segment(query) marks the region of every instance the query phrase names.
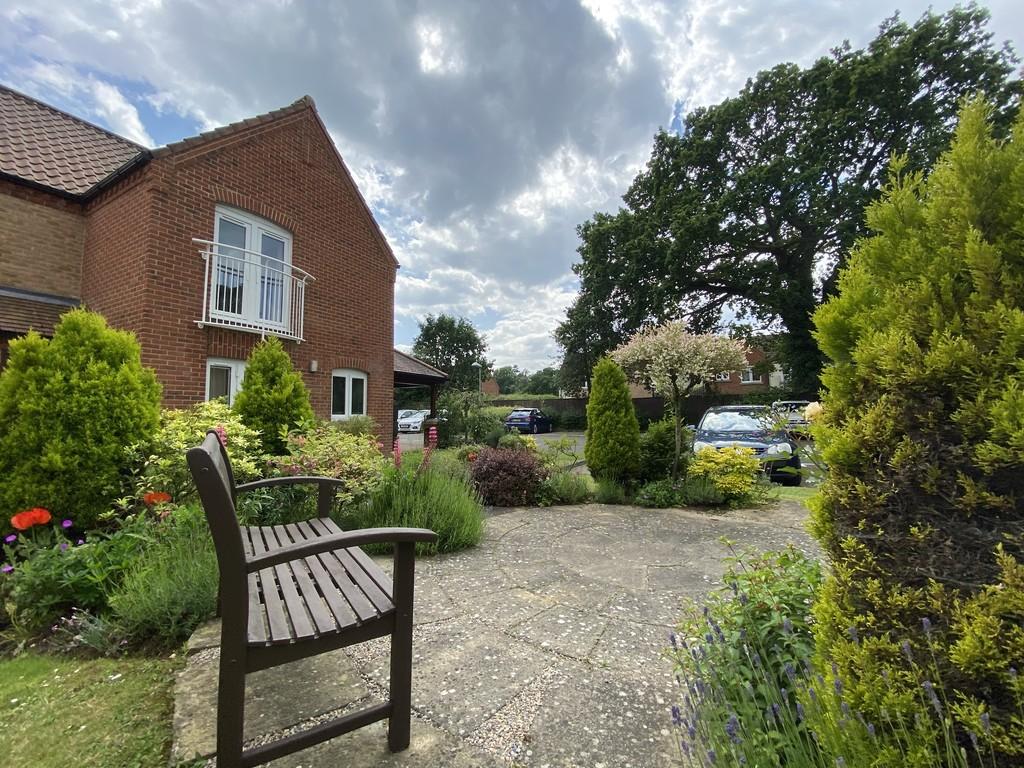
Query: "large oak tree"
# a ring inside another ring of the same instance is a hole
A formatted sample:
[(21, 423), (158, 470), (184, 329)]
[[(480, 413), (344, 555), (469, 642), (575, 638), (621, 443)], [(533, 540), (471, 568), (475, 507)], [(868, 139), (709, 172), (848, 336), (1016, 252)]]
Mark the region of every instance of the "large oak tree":
[(812, 336), (811, 314), (824, 295), (831, 293), (835, 277), (855, 239), (864, 232), (863, 210), (877, 196), (893, 154), (906, 155), (909, 170), (927, 170), (948, 144), (959, 106), (965, 97), (980, 92), (994, 105), (996, 133), (1005, 131), (1021, 90), (1020, 80), (1011, 79), (1016, 60), (1010, 48), (993, 46), (987, 11), (972, 4), (941, 15), (926, 14), (912, 26), (894, 16), (883, 24), (877, 37), (863, 50), (845, 44), (807, 68), (785, 63), (756, 75), (736, 97), (689, 113), (679, 134), (662, 131), (655, 138), (651, 159), (624, 196), (626, 207), (613, 214), (599, 213), (579, 227), (581, 261), (574, 268), (581, 281), (581, 293), (555, 334), (564, 351), (563, 377), (582, 383), (593, 361), (646, 325), (682, 318), (696, 331), (715, 328), (727, 304), (766, 326), (780, 322), (786, 332), (783, 357), (792, 388), (809, 394), (817, 390), (822, 357)]

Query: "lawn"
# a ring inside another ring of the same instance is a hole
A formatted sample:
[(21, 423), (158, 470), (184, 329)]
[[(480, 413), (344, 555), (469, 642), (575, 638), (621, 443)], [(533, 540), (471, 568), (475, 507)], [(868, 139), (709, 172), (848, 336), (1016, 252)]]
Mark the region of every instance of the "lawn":
[(775, 490), (778, 492), (778, 496), (779, 500), (806, 502), (817, 493), (818, 488), (814, 487), (798, 487), (776, 486)]
[(173, 702), (173, 677), (179, 663), (177, 659), (155, 658), (83, 659), (27, 653), (12, 659), (0, 659), (0, 755), (8, 755), (2, 763), (13, 768), (61, 768), (72, 765), (112, 768), (148, 768), (167, 764), (170, 743)]

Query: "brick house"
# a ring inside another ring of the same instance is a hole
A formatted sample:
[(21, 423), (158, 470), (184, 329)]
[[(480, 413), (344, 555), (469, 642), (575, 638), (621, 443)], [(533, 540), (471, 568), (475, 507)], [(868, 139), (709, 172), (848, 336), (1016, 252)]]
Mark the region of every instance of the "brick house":
[(265, 334), (280, 336), (309, 388), (316, 414), (337, 419), (357, 414), (371, 415), (389, 440), (393, 418), (393, 299), (397, 262), (308, 96), (282, 109), (151, 150), (0, 85), (0, 355), (6, 354), (7, 340), (32, 328), (48, 336), (61, 312), (78, 303), (103, 314), (111, 325), (136, 332), (145, 364), (154, 368), (164, 387), (164, 406), (179, 407), (216, 396), (234, 397), (252, 346)]

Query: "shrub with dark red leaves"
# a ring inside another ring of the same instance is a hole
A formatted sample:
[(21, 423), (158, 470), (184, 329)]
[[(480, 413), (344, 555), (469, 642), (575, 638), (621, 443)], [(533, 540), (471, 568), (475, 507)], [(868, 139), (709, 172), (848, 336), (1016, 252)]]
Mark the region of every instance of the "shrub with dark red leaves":
[(486, 448), (481, 450), (470, 466), (473, 481), (484, 501), (488, 505), (505, 507), (526, 505), (534, 502), (542, 481), (546, 478), (547, 473), (535, 455), (528, 451)]

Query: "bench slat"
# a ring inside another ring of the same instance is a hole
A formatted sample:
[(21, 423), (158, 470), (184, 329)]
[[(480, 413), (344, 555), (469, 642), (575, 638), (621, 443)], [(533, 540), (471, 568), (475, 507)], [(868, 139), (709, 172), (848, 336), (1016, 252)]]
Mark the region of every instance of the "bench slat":
[[(256, 573), (250, 573), (248, 577), (248, 617), (247, 634), (250, 642), (264, 643), (268, 641), (268, 635), (265, 620), (263, 607), (260, 600), (260, 589), (259, 578)], [(246, 550), (251, 555), (254, 551), (251, 530), (247, 528), (242, 528), (243, 540)]]
[[(283, 563), (273, 567), (284, 598), (285, 607), (294, 632), (293, 637), (297, 639), (308, 639), (314, 637), (316, 633), (310, 620), (306, 605), (299, 595), (289, 564)], [(274, 550), (290, 543), (286, 536), (282, 541), (283, 531), (283, 526), (265, 527), (265, 534), (268, 542), (275, 541)]]
[[(311, 578), (307, 558), (288, 562), (293, 574), (306, 607), (312, 617), (318, 633), (322, 634), (335, 631), (337, 626), (333, 613), (326, 604), (324, 595), (321, 594)], [(295, 525), (284, 525), (284, 535), (288, 536), (292, 543), (302, 543), (306, 537)]]
[[(345, 585), (351, 591), (356, 591), (351, 581), (343, 576), (341, 585), (325, 567), (319, 556), (309, 556), (305, 561), (318, 585), (334, 616), (339, 629), (344, 629), (361, 623), (364, 615), (371, 617), (375, 612), (366, 600), (366, 614), (359, 614), (349, 602), (345, 592)], [(296, 524), (302, 534), (308, 538), (316, 538), (316, 535), (306, 522)]]
[[(390, 595), (384, 593), (374, 580), (356, 560), (350, 549), (340, 549), (332, 553), (338, 560), (360, 589), (373, 604), (379, 614), (385, 613), (393, 608)], [(309, 520), (312, 526), (319, 529), (323, 535), (339, 531), (336, 525), (329, 525), (322, 519)]]
[[(287, 612), (283, 603), (279, 587), (277, 575), (273, 567), (258, 571), (262, 590), (263, 603), (266, 609), (268, 622), (270, 626), (270, 638), (272, 642), (287, 642), (294, 637), (288, 621)], [(258, 554), (277, 548), (274, 538), (267, 527), (252, 528), (252, 540), (255, 548), (259, 549)]]

